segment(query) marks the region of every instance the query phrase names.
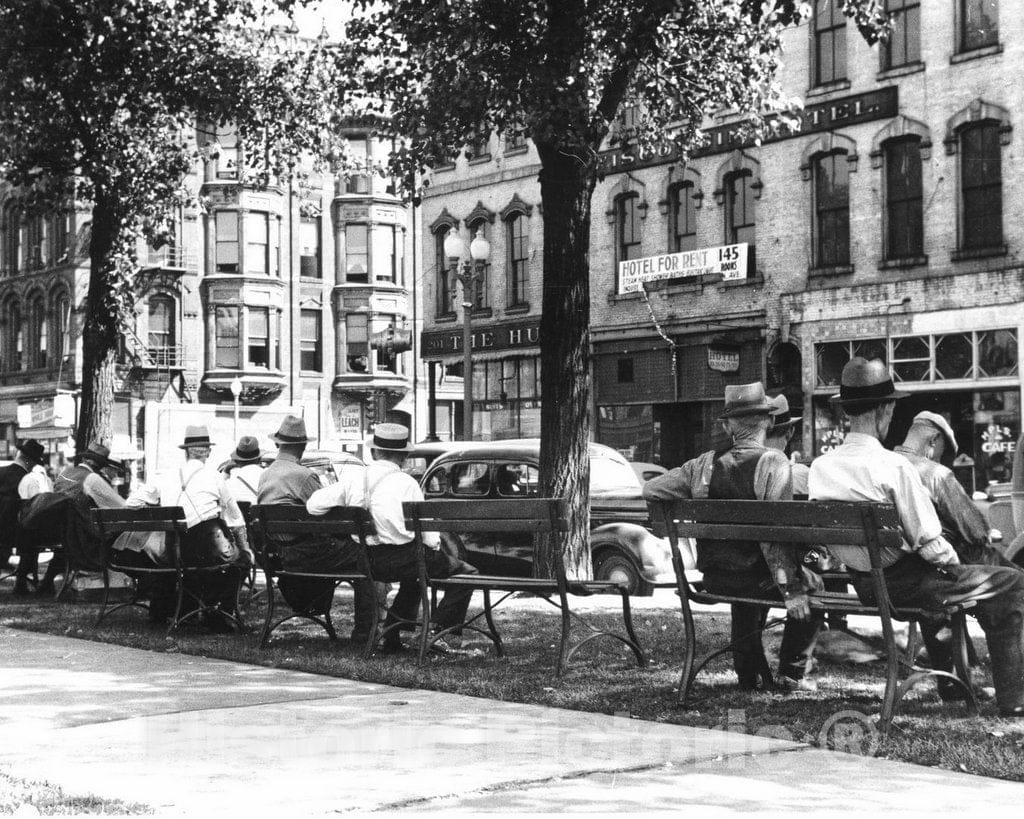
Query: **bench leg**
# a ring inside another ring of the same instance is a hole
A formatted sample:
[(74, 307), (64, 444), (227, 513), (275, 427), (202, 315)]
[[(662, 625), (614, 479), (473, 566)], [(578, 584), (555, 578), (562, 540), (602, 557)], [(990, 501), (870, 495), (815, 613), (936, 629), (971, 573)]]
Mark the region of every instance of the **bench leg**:
[(504, 651), (502, 641), (493, 619), (493, 607), (491, 598), (490, 589), (483, 590), (484, 598), (484, 614), (489, 636), (495, 648), (496, 656), (500, 658), (504, 656)]
[(564, 673), (567, 662), (567, 657), (571, 632), (571, 618), (567, 596), (563, 593), (559, 593), (560, 603), (559, 607), (561, 615), (561, 631), (558, 662), (556, 676), (560, 678)]
[(267, 609), (262, 630), (260, 636), (259, 644), (261, 648), (266, 647), (269, 641), (272, 629), (272, 623), (274, 615), (276, 603), (276, 597), (274, 585), (273, 576), (269, 570), (265, 570), (267, 598)]
[(973, 644), (967, 631), (966, 614), (962, 611), (955, 614), (952, 620), (953, 642), (953, 661), (956, 674), (968, 695), (966, 706), (969, 714), (973, 716), (978, 714), (978, 706), (971, 682), (970, 661), (970, 656), (973, 652)]
[(109, 597), (110, 587), (108, 570), (105, 566), (102, 572), (104, 587), (102, 600), (99, 614), (93, 628), (99, 627), (107, 613), (106, 609), (109, 601)]
[(687, 707), (693, 682), (695, 677), (695, 669), (694, 669), (696, 649), (694, 619), (686, 597), (682, 595), (681, 602), (683, 621), (683, 661), (678, 692), (678, 704)]

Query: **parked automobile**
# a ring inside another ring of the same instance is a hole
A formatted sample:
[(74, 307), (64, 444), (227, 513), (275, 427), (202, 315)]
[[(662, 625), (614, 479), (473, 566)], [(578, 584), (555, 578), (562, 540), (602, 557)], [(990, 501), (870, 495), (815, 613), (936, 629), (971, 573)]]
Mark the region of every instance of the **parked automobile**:
[[(590, 544), (595, 579), (624, 581), (632, 594), (649, 595), (653, 590), (652, 583), (674, 581), (668, 542), (651, 535), (647, 507), (641, 496), (641, 482), (627, 460), (614, 450), (592, 442), (589, 446), (590, 461), (591, 533)], [(470, 501), (487, 498), (529, 497), (539, 495), (539, 439), (520, 439), (512, 441), (473, 442), (436, 456), (420, 483), (427, 499), (459, 499)], [(485, 574), (528, 576), (532, 574), (533, 550), (532, 538), (526, 534), (494, 532), (484, 536), (466, 535), (458, 542), (453, 535), (449, 547), (464, 546), (467, 560)]]
[(629, 461), (630, 465), (641, 481), (644, 482), (653, 478), (664, 474), (668, 471), (667, 468), (655, 463)]

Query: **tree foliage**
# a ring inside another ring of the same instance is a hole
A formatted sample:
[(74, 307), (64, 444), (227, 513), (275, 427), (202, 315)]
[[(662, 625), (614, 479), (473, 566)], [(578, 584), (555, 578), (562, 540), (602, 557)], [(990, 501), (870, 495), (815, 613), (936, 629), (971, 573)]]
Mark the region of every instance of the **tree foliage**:
[[(349, 27), (351, 39), (365, 46), (371, 75), (367, 81), (405, 142), (393, 161), (401, 179), (446, 163), (475, 137), (520, 126), (538, 149), (544, 224), (544, 291), (541, 325), (542, 444), (541, 483), (544, 494), (568, 497), (575, 513), (569, 551), (580, 571), (587, 571), (587, 530), (588, 348), (590, 199), (599, 174), (598, 151), (617, 138), (648, 147), (670, 142), (685, 155), (700, 139), (699, 128), (706, 114), (723, 109), (749, 114), (756, 129), (764, 114), (788, 107), (777, 82), (782, 30), (809, 18), (812, 4), (791, 0), (395, 0), (386, 4), (362, 3), (363, 16)], [(845, 0), (844, 11), (870, 40), (884, 31), (880, 0)], [(636, 126), (621, 134), (611, 128), (625, 101), (638, 104)]]
[(77, 444), (109, 438), (113, 356), (121, 321), (130, 314), (134, 298), (132, 282), (138, 266), (136, 248), (141, 235), (159, 245), (172, 231), (171, 216), (176, 206), (195, 201), (197, 191), (185, 189), (185, 177), (197, 160), (196, 122), (237, 123), (253, 160), (247, 171), (264, 185), (290, 172), (301, 152), (330, 157), (338, 153), (336, 121), (349, 88), (339, 71), (336, 49), (322, 40), (302, 41), (290, 33), (261, 28), (262, 6), (254, 0), (6, 0), (0, 7), (0, 176), (18, 189), (26, 208), (55, 210), (73, 200), (91, 202), (90, 283), (84, 332), (83, 391)]

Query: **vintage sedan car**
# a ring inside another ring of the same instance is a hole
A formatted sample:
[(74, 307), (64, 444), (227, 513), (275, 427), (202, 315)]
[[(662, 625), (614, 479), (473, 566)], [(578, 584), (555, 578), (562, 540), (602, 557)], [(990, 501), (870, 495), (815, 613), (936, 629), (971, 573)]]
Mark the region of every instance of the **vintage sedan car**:
[[(650, 595), (654, 584), (674, 581), (669, 544), (650, 533), (647, 507), (641, 496), (641, 483), (631, 466), (617, 451), (592, 442), (589, 446), (591, 475), (591, 530), (590, 545), (595, 579), (624, 581), (632, 594)], [(425, 498), (472, 500), (537, 496), (539, 475), (539, 439), (522, 439), (511, 441), (474, 442), (438, 455), (429, 466), (421, 482)], [(466, 535), (459, 540), (452, 536), (447, 548), (464, 547), (468, 561), (483, 573), (511, 576), (531, 576), (534, 544), (528, 534), (494, 532), (484, 536)]]

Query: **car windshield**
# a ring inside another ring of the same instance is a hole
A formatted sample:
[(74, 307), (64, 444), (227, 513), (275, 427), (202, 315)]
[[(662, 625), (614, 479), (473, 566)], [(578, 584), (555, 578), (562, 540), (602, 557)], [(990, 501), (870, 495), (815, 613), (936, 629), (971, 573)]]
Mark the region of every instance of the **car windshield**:
[(590, 493), (595, 494), (634, 494), (640, 490), (640, 482), (631, 466), (626, 462), (621, 462), (599, 455), (592, 455), (590, 461)]

